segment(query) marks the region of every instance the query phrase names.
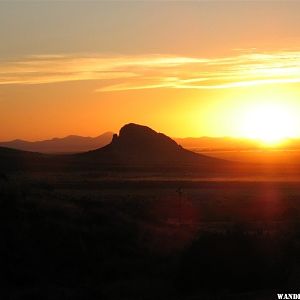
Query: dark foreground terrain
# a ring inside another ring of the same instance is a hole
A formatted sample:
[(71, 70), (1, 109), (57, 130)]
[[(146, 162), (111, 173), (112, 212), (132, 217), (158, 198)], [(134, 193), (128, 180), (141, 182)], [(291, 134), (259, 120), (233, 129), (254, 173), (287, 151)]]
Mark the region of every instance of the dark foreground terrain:
[(170, 178), (140, 177), (120, 175), (111, 176), (89, 172), (76, 173), (34, 172), (26, 173), (14, 172), (0, 175), (0, 214), (1, 232), (0, 255), (1, 299), (80, 299), (84, 300), (95, 299), (176, 299), (277, 299), (276, 292), (298, 293), (300, 280), (300, 191), (298, 182), (270, 181), (244, 181), (240, 182)]

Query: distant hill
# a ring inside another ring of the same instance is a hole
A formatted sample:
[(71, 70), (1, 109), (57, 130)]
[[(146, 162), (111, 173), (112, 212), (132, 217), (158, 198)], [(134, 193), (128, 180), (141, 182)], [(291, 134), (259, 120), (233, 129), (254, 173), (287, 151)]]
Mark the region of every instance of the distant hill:
[(206, 163), (210, 164), (218, 162), (222, 162), (222, 160), (216, 159), (187, 150), (182, 147), (169, 137), (161, 133), (155, 131), (148, 127), (131, 123), (129, 123), (120, 129), (119, 135), (115, 134), (110, 144), (102, 148), (79, 155), (80, 157), (91, 158), (96, 162), (123, 164), (155, 164), (176, 163), (178, 164), (187, 163), (191, 164)]
[(160, 170), (157, 166), (165, 166), (175, 168), (185, 166), (202, 167), (206, 169), (207, 167), (218, 168), (222, 165), (226, 165), (231, 164), (221, 159), (213, 158), (201, 154), (197, 154), (183, 148), (166, 135), (157, 132), (148, 127), (130, 123), (121, 128), (119, 135), (115, 134), (110, 144), (98, 149), (82, 153), (72, 154), (44, 154), (12, 149), (0, 147), (0, 168), (3, 170), (40, 170), (38, 171), (55, 170), (65, 171), (74, 170), (98, 170), (100, 171), (105, 169), (116, 170), (120, 167), (132, 168), (137, 167), (141, 168), (154, 167)]
[(40, 164), (45, 161), (46, 156), (43, 154), (31, 152), (2, 147), (0, 147), (0, 172), (10, 170), (16, 170), (14, 169), (21, 170), (29, 168), (27, 167), (31, 168), (32, 165)]
[(70, 153), (83, 152), (99, 148), (104, 146), (110, 143), (112, 139), (113, 133), (111, 132), (107, 132), (97, 137), (84, 137), (73, 135), (68, 136), (63, 138), (55, 138), (47, 140), (32, 142), (21, 140), (15, 140), (7, 142), (0, 142), (0, 147), (4, 147), (21, 150), (28, 151), (44, 153)]

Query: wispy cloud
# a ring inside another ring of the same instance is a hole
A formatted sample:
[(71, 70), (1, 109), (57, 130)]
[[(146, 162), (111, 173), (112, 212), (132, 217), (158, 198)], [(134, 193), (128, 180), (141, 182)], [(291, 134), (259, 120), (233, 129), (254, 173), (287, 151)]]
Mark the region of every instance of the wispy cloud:
[(101, 87), (96, 91), (114, 91), (155, 88), (188, 89), (218, 89), (273, 84), (300, 83), (300, 51), (280, 51), (282, 52), (265, 53), (253, 52), (249, 53), (241, 52), (235, 56), (216, 58), (207, 58), (159, 55), (137, 56), (108, 56), (90, 55), (86, 56), (70, 55), (45, 55), (33, 56), (11, 61), (0, 62), (0, 85), (15, 84), (39, 84), (86, 80), (101, 80)]

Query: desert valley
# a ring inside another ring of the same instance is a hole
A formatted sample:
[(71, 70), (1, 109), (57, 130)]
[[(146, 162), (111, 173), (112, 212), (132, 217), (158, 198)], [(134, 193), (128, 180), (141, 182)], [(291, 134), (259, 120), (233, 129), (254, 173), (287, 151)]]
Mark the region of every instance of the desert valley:
[(1, 234), (4, 241), (1, 247), (1, 276), (5, 286), (1, 291), (4, 298), (11, 294), (16, 299), (207, 299), (272, 299), (275, 292), (296, 289), (300, 280), (299, 267), (300, 228), (299, 219), (300, 210), (299, 171), (298, 164), (292, 166), (230, 161), (211, 157), (185, 150), (170, 138), (147, 127), (135, 124), (127, 124), (112, 139), (111, 143), (101, 148), (76, 154), (44, 154), (4, 148), (0, 152), (1, 174)]

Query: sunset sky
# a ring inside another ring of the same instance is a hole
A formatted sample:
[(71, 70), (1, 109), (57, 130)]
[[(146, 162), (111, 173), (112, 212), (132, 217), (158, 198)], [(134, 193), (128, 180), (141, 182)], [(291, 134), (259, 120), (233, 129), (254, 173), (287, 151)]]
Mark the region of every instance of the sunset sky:
[(45, 1), (0, 1), (0, 140), (22, 139), (35, 140), (75, 134), (93, 137), (107, 131), (116, 131), (128, 121), (143, 124), (174, 137), (201, 136), (251, 136), (251, 131), (259, 132), (264, 121), (274, 126), (277, 132), (284, 128), (283, 135), (300, 136), (300, 49), (300, 1), (150, 1)]

